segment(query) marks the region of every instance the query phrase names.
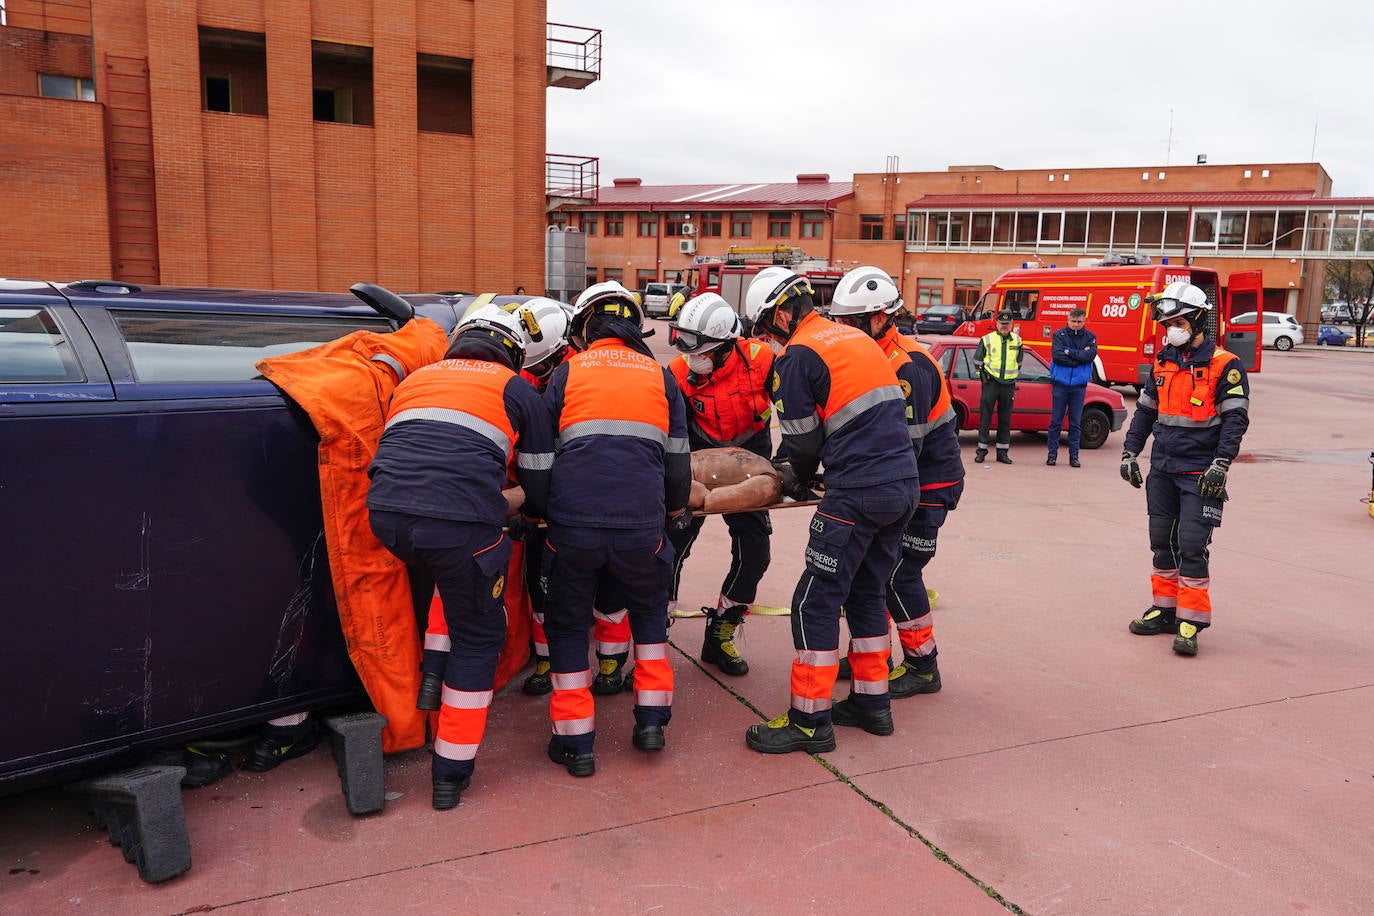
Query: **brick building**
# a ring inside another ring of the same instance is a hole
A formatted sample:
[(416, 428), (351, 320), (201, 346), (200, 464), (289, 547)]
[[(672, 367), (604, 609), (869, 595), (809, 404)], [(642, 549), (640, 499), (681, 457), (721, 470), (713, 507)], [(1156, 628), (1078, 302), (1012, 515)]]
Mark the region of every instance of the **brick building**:
[(543, 0), (336, 0), (327, 4), (302, 0), (4, 0), (0, 47), (0, 275), (53, 279), (114, 278), (166, 284), (336, 290), (365, 279), (403, 291), (540, 289), (544, 275), (545, 88), (555, 83)]
[[(945, 171), (860, 173), (850, 181), (830, 182), (827, 176), (799, 176), (796, 184), (649, 186), (637, 179), (621, 180), (602, 190), (595, 206), (554, 214), (553, 219), (585, 232), (588, 281), (615, 278), (636, 289), (653, 279), (673, 279), (697, 259), (723, 256), (730, 245), (792, 245), (841, 269), (872, 263), (898, 279), (907, 303), (915, 309), (942, 302), (970, 305), (1001, 272), (1027, 263), (1067, 268), (1116, 250), (1212, 267), (1224, 278), (1243, 269), (1263, 271), (1266, 310), (1287, 311), (1315, 325), (1323, 291), (1324, 265), (1330, 257), (1374, 257), (1374, 199), (1330, 197), (1332, 181), (1319, 163), (1117, 168), (1004, 170), (994, 166), (954, 166)], [(679, 237), (687, 222), (697, 233), (691, 244)]]

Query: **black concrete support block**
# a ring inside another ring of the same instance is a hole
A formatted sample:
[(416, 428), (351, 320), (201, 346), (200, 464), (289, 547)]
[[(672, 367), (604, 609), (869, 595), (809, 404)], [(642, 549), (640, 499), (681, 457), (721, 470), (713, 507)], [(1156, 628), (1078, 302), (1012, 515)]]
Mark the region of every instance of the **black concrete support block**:
[(325, 717), (324, 723), (332, 732), (332, 747), (339, 771), (343, 793), (350, 813), (356, 816), (382, 810), (385, 798), (381, 733), (387, 723), (385, 717), (374, 712)]
[(126, 861), (136, 863), (141, 879), (151, 883), (164, 881), (186, 872), (191, 866), (190, 846), (182, 803), (180, 783), (186, 772), (182, 766), (141, 766), (74, 783), (71, 788), (83, 796), (88, 808), (98, 823), (108, 831), (110, 842), (120, 847)]

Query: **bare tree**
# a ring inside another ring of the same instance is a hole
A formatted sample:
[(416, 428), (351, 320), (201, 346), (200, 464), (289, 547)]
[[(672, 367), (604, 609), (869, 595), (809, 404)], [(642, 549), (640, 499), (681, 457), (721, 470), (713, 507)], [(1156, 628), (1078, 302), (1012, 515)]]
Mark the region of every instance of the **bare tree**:
[(1326, 263), (1325, 285), (1337, 298), (1348, 304), (1355, 326), (1355, 341), (1357, 346), (1364, 346), (1371, 318), (1374, 314), (1374, 262), (1359, 260), (1333, 260)]

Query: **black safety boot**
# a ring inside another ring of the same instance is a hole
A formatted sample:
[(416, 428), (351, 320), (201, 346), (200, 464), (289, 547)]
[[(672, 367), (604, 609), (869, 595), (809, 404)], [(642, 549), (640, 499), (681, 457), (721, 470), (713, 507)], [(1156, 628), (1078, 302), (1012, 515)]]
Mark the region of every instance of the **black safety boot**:
[(755, 751), (771, 754), (782, 754), (797, 751), (817, 753), (835, 750), (834, 730), (830, 722), (811, 728), (790, 724), (790, 711), (766, 723), (749, 726), (746, 735), (746, 744)]
[(557, 737), (552, 736), (548, 746), (548, 756), (551, 761), (564, 766), (573, 777), (585, 777), (593, 775), (595, 771), (594, 755), (590, 753), (578, 754), (572, 751), (564, 749)]
[(643, 725), (635, 724), (632, 735), (632, 744), (637, 749), (648, 752), (662, 750), (665, 746), (666, 742), (663, 725)]
[(447, 810), (458, 806), (461, 793), (470, 786), (471, 779), (470, 774), (447, 778), (437, 778), (433, 780), (432, 807), (436, 810)]
[(420, 687), (417, 695), (416, 708), (420, 710), (431, 711), (439, 710), (441, 706), (442, 690), (442, 676), (436, 673), (423, 673)]
[(836, 702), (833, 706), (831, 712), (832, 723), (837, 726), (861, 727), (870, 734), (885, 736), (893, 734), (895, 729), (890, 709), (871, 711), (865, 711), (857, 707), (850, 698)]
[(1174, 634), (1178, 632), (1178, 624), (1174, 610), (1152, 606), (1139, 618), (1132, 620), (1129, 624), (1129, 628), (1132, 633), (1139, 635), (1157, 635), (1163, 633)]
[(230, 755), (227, 751), (209, 749), (193, 745), (183, 747), (156, 749), (144, 760), (145, 764), (184, 767), (186, 772), (180, 783), (183, 788), (196, 788), (208, 786), (234, 771)]
[(704, 641), (700, 656), (703, 663), (714, 664), (726, 675), (739, 676), (747, 674), (749, 669), (747, 661), (741, 657), (734, 643), (734, 636), (742, 625), (742, 619), (732, 620), (713, 609), (708, 609)]
[(975, 451), (974, 460), (973, 458), (975, 464), (981, 464), (986, 460), (987, 454), (987, 449), (980, 447)]
[(549, 658), (541, 656), (536, 656), (534, 671), (524, 680), (521, 688), (523, 693), (530, 696), (541, 696), (552, 692), (551, 667)]
[(619, 693), (627, 688), (625, 665), (629, 653), (618, 653), (613, 655), (598, 655), (599, 663), (599, 670), (593, 681), (591, 688), (592, 693), (599, 695), (611, 695)]
[(1009, 455), (1009, 450), (1003, 449), (997, 449), (996, 462), (1009, 465), (1013, 464), (1013, 462)]
[(1172, 648), (1174, 652), (1182, 655), (1193, 656), (1198, 655), (1198, 644), (1197, 637), (1201, 629), (1187, 621), (1179, 621), (1177, 627), (1177, 634), (1174, 639)]
[(919, 694), (929, 694), (937, 692), (942, 688), (938, 664), (932, 663), (927, 671), (917, 671), (913, 665), (905, 662), (893, 669), (889, 676), (889, 696), (894, 699), (903, 698)]
[(269, 771), (285, 761), (305, 755), (318, 745), (320, 736), (314, 720), (309, 718), (295, 726), (279, 726), (265, 725), (257, 742), (250, 751), (243, 765), (244, 769), (259, 772)]

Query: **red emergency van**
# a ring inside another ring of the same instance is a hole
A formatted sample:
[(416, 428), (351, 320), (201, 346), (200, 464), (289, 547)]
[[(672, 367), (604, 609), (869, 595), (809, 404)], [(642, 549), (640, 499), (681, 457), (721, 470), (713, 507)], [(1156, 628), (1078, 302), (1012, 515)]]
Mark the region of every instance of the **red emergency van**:
[(690, 297), (709, 291), (721, 295), (742, 317), (744, 297), (751, 281), (758, 272), (769, 266), (784, 266), (807, 279), (815, 291), (815, 298), (818, 308), (827, 305), (844, 271), (827, 265), (825, 261), (807, 257), (802, 249), (790, 246), (744, 247), (731, 246), (724, 258), (699, 257), (694, 264), (681, 272), (682, 281), (690, 287)]
[(1134, 263), (1104, 263), (1100, 266), (1061, 269), (1029, 266), (1003, 273), (983, 294), (969, 319), (954, 333), (980, 337), (993, 329), (998, 311), (1011, 311), (1015, 328), (1026, 346), (1038, 351), (1049, 363), (1052, 334), (1065, 325), (1068, 311), (1081, 307), (1088, 313), (1087, 326), (1097, 336), (1099, 357), (1093, 380), (1109, 384), (1141, 385), (1148, 378), (1162, 335), (1145, 298), (1180, 280), (1202, 288), (1211, 303), (1217, 304), (1209, 336), (1240, 357), (1248, 371), (1260, 372), (1261, 346), (1252, 325), (1234, 332), (1229, 330), (1230, 315), (1259, 310), (1262, 286), (1261, 271), (1242, 271), (1230, 275), (1224, 288), (1215, 269), (1193, 266), (1141, 263), (1133, 257)]

